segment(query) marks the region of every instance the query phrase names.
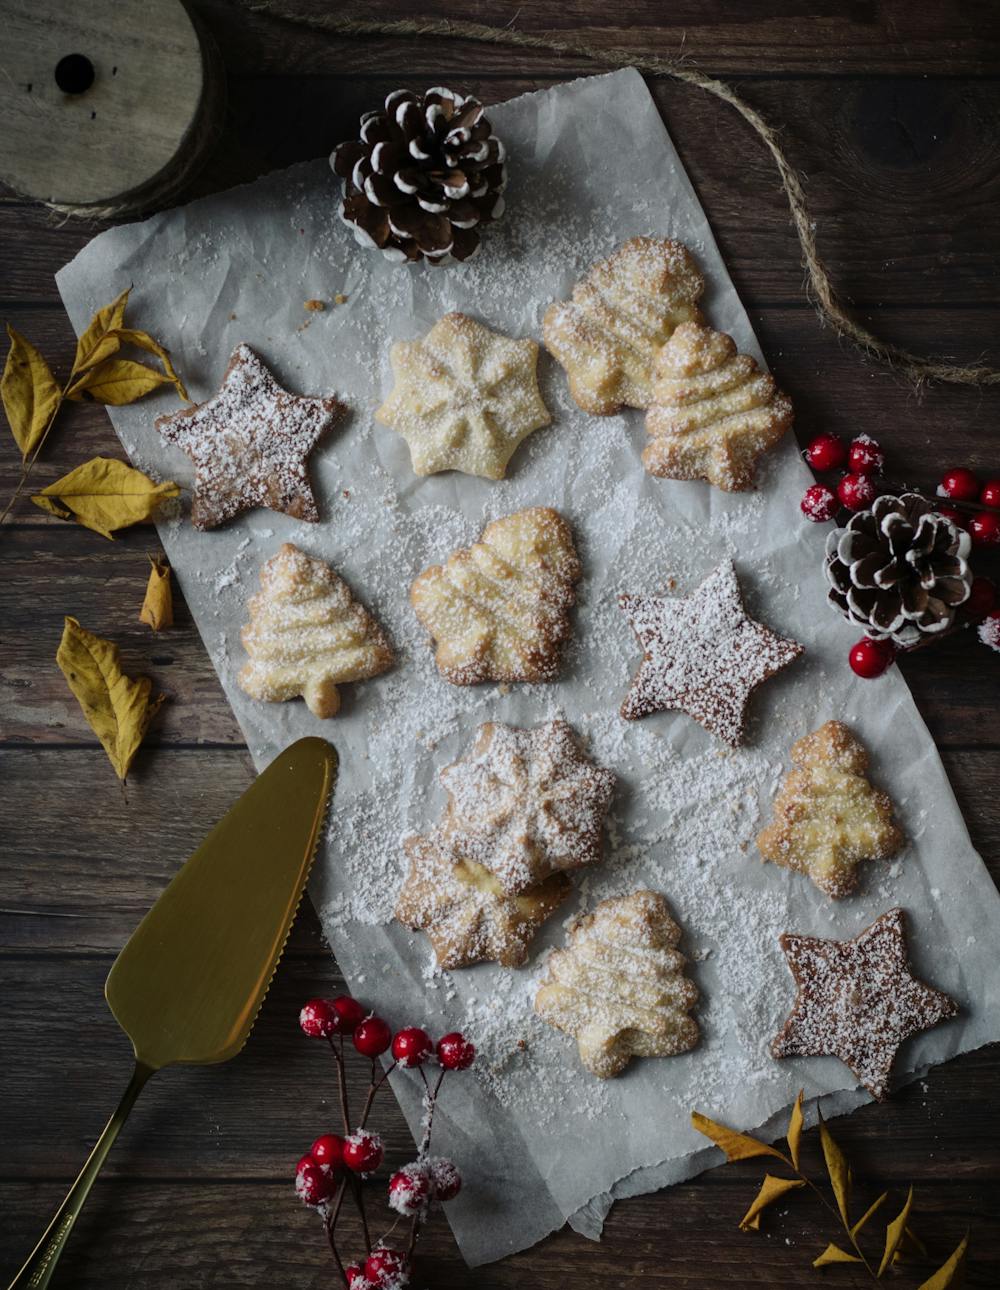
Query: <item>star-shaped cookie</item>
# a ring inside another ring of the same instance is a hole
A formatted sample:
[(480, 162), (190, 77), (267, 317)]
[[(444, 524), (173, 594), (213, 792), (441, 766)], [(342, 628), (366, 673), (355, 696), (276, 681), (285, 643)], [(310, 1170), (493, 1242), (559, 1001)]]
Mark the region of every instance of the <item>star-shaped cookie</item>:
[(374, 415), (377, 421), (396, 430), (407, 441), (415, 474), (423, 476), (450, 469), (495, 480), (503, 478), (509, 460), (521, 442), (534, 431), (552, 420), (541, 398), (536, 377), (538, 345), (530, 339), (510, 339), (491, 330), (461, 313), (448, 313), (419, 341), (399, 341), (391, 347), (394, 389)]
[(194, 461), (195, 477), (191, 517), (195, 527), (205, 530), (219, 526), (245, 510), (263, 506), (299, 519), (317, 523), (319, 516), (305, 462), (316, 443), (346, 409), (335, 397), (297, 397), (282, 388), (256, 353), (247, 344), (240, 344), (232, 355), (218, 393), (205, 402), (156, 420), (156, 428), (166, 441), (182, 449)]
[(904, 914), (898, 907), (884, 914), (852, 940), (842, 942), (784, 933), (779, 939), (797, 986), (797, 998), (782, 1030), (770, 1045), (773, 1057), (829, 1055), (839, 1057), (877, 1100), (884, 1100), (896, 1051), (905, 1039), (957, 1014), (959, 1006), (952, 998), (913, 977), (908, 964)]
[(748, 700), (756, 687), (795, 660), (803, 651), (803, 645), (779, 636), (746, 615), (733, 562), (727, 558), (689, 597), (662, 597), (632, 594), (619, 596), (619, 603), (644, 651), (643, 661), (621, 708), (621, 716), (632, 721), (658, 711), (682, 710), (714, 734), (736, 748), (741, 743)]

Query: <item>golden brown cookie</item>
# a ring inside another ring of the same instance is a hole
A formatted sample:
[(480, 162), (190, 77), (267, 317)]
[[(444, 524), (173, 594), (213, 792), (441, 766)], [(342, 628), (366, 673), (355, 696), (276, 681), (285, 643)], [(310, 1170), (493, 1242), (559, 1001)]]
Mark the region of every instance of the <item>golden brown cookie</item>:
[(571, 630), (568, 612), (575, 601), (575, 586), (581, 572), (569, 524), (554, 510), (537, 506), (488, 523), (478, 543), (453, 553), (443, 566), (429, 566), (412, 584), (410, 598), (417, 617), (437, 643), (436, 662), (441, 675), (454, 685), (468, 685), (483, 682), (541, 682), (554, 680), (558, 673), (562, 643)]
[(466, 856), (475, 860), (494, 876), (505, 893), (516, 894), (536, 886), (554, 873), (580, 868), (600, 860), (603, 840), (603, 823), (614, 789), (614, 773), (597, 766), (584, 755), (569, 724), (559, 719), (524, 730), (493, 722), (482, 724), (467, 755), (441, 771), (440, 778), (449, 795), (447, 830)]
[(538, 346), (532, 339), (511, 339), (495, 332), (461, 313), (448, 313), (419, 341), (398, 341), (391, 349), (394, 389), (374, 415), (377, 421), (396, 430), (407, 441), (415, 474), (423, 476), (441, 471), (454, 470), (495, 480), (503, 478), (511, 456), (529, 434), (552, 421), (538, 390), (536, 373)]
[(692, 1049), (699, 1039), (699, 1027), (688, 1013), (698, 999), (697, 987), (684, 976), (685, 957), (676, 950), (681, 934), (662, 895), (642, 889), (630, 895), (603, 900), (569, 932), (566, 948), (549, 955), (535, 1000), (535, 1010), (547, 1023), (577, 1038), (581, 1063), (595, 1076), (604, 1079), (620, 1074), (634, 1056), (672, 1056)]
[(626, 407), (647, 408), (651, 401), (656, 356), (680, 323), (701, 321), (702, 316), (696, 304), (704, 289), (704, 280), (691, 254), (683, 244), (674, 240), (636, 237), (624, 243), (610, 257), (593, 265), (573, 290), (572, 300), (552, 303), (543, 318), (544, 344), (566, 371), (573, 399), (587, 412), (605, 416)]
[(703, 479), (725, 491), (743, 491), (752, 487), (756, 460), (785, 434), (794, 420), (791, 402), (777, 387), (771, 375), (761, 371), (752, 356), (738, 353), (732, 337), (696, 323), (682, 323), (675, 331), (658, 355), (652, 405), (646, 414), (646, 429), (651, 439), (641, 457), (647, 470), (655, 476), (681, 480)]
[(412, 929), (427, 933), (440, 966), (448, 970), (494, 960), (504, 966), (518, 966), (526, 960), (530, 941), (540, 926), (569, 893), (571, 884), (565, 874), (556, 873), (537, 886), (516, 895), (506, 894), (497, 879), (484, 867), (464, 855), (447, 828), (405, 839), (404, 846), (411, 865), (394, 910), (396, 919)]
[(194, 462), (195, 478), (191, 517), (196, 528), (212, 529), (246, 510), (261, 506), (304, 520), (317, 523), (319, 516), (305, 461), (320, 438), (347, 409), (334, 397), (311, 398), (293, 395), (282, 388), (255, 352), (243, 343), (233, 353), (217, 394), (203, 403), (157, 419), (154, 425), (164, 439), (182, 449)]
[(831, 720), (815, 732), (798, 740), (791, 748), (792, 769), (775, 798), (773, 822), (758, 835), (757, 844), (763, 859), (808, 875), (826, 893), (836, 899), (853, 893), (858, 881), (857, 867), (862, 859), (886, 859), (898, 853), (905, 840), (893, 817), (893, 805), (887, 794), (874, 788), (865, 776), (869, 758), (863, 745), (843, 723)]
[(369, 678), (384, 672), (394, 664), (393, 651), (380, 625), (354, 598), (345, 582), (324, 562), (307, 555), (288, 542), (260, 570), (260, 591), (249, 602), (250, 621), (240, 634), (249, 659), (239, 675), (239, 685), (252, 698), (267, 701), (284, 701), (301, 695), (316, 717), (333, 717), (342, 703), (337, 685)]

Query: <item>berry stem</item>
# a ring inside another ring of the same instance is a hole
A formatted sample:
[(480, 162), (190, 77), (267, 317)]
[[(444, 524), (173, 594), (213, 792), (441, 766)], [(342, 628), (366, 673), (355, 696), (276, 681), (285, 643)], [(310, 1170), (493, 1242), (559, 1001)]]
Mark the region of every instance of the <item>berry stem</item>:
[(344, 1188), (342, 1183), (341, 1185), (336, 1203), (332, 1211), (329, 1206), (324, 1206), (323, 1221), (331, 1252), (345, 1287), (350, 1286), (346, 1270), (336, 1244), (334, 1230), (342, 1201)]
[(341, 1033), (339, 1052), (332, 1035), (328, 1036), (328, 1041), (338, 1069), (338, 1086), (345, 1136), (349, 1136), (352, 1131), (350, 1119), (343, 1041), (343, 1036)]

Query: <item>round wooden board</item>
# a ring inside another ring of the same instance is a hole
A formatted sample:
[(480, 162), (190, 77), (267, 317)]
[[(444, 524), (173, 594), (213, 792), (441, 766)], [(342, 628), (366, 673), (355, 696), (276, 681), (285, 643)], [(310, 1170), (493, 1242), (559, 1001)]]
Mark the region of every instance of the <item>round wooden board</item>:
[[(181, 0), (80, 0), (0, 0), (0, 122), (0, 179), (20, 194), (60, 205), (83, 206), (112, 204), (157, 179), (191, 141), (187, 138), (198, 117), (204, 91), (205, 60), (196, 27)], [(56, 68), (70, 55), (83, 56), (60, 69), (60, 80), (76, 89), (92, 75), (91, 85), (68, 93), (56, 81)]]

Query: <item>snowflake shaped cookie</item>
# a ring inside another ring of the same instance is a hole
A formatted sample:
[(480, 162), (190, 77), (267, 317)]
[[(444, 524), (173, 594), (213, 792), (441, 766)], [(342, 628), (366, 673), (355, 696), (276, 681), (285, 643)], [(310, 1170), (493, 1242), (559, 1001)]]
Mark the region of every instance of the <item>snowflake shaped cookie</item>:
[(441, 772), (440, 778), (449, 794), (448, 827), (464, 853), (482, 865), (496, 878), (505, 893), (518, 894), (559, 872), (580, 868), (601, 858), (603, 822), (614, 790), (615, 774), (594, 764), (582, 753), (570, 725), (558, 719), (526, 730), (491, 722), (481, 725), (469, 754)]
[(375, 414), (377, 421), (396, 430), (408, 442), (414, 473), (423, 476), (450, 469), (495, 480), (503, 478), (510, 458), (524, 438), (552, 420), (541, 398), (536, 377), (538, 346), (530, 339), (513, 339), (500, 335), (459, 312), (446, 314), (422, 340), (396, 342), (390, 351), (395, 387)]

